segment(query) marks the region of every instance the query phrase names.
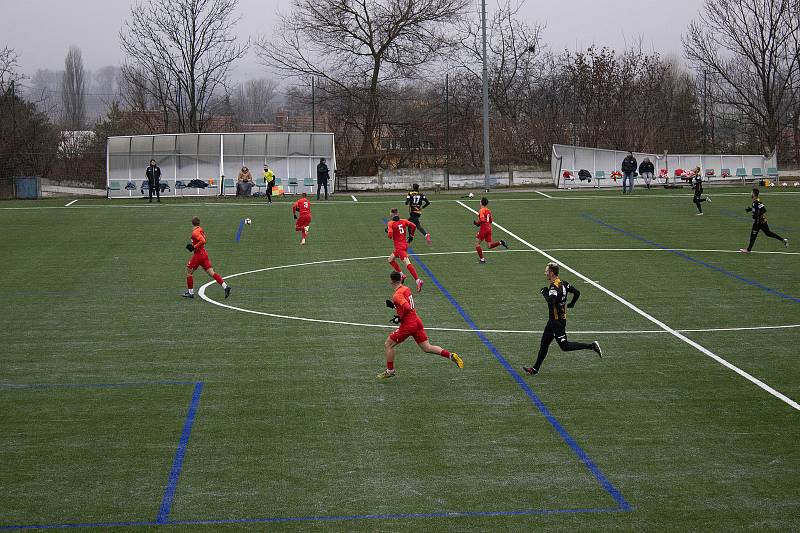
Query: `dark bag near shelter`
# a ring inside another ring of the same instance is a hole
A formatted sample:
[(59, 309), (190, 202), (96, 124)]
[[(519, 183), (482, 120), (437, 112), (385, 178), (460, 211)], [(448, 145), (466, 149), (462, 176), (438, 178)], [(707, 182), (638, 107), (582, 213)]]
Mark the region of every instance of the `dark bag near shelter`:
[(187, 185), (187, 187), (192, 188), (206, 188), (208, 187), (208, 183), (202, 180), (198, 179), (192, 179)]
[(589, 171), (585, 169), (581, 169), (578, 173), (578, 176), (581, 181), (587, 180), (591, 182), (592, 175)]

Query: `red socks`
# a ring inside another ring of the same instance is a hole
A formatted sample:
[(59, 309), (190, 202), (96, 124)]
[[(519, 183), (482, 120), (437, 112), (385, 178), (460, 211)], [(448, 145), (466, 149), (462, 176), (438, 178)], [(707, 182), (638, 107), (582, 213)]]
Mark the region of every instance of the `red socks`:
[(401, 269), (395, 259), (389, 263), (394, 270), (398, 272), (401, 272)]
[(408, 263), (407, 268), (409, 272), (415, 280), (419, 279), (415, 268), (413, 265), (409, 264)]
[(393, 361), (387, 361), (387, 369), (390, 370), (394, 370), (394, 365)]
[(484, 258), (483, 253), (483, 251), (480, 245), (476, 245), (475, 249), (480, 259), (482, 259)]
[(193, 277), (191, 276), (187, 276), (186, 280), (187, 282), (187, 288), (189, 289), (193, 289)]
[(451, 354), (448, 350), (444, 349), (441, 350), (440, 356), (444, 357), (449, 359)]
[(501, 244), (499, 243), (501, 242), (498, 241), (490, 243), (489, 248), (491, 249), (495, 248)]
[(221, 285), (223, 284), (223, 280), (221, 276), (217, 273), (216, 272), (213, 276), (213, 278), (217, 283)]

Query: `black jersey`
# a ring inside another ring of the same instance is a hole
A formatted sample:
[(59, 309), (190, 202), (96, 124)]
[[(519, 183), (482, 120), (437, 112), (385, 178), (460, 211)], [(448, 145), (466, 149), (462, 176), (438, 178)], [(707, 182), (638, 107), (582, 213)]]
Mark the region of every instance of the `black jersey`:
[(572, 307), (580, 295), (579, 291), (568, 283), (558, 278), (552, 281), (548, 287), (542, 289), (542, 294), (548, 304), (549, 315), (549, 319), (554, 320), (566, 320), (567, 298), (567, 294), (572, 292), (573, 296), (569, 306)]
[(405, 203), (409, 208), (411, 214), (421, 214), (423, 209), (430, 204), (429, 200), (425, 196), (425, 195), (417, 191), (410, 191), (407, 196)]
[(702, 177), (698, 175), (693, 178), (692, 187), (694, 191), (694, 196), (699, 197), (703, 192)]
[(753, 202), (750, 208), (747, 209), (747, 211), (752, 211), (752, 216), (755, 224), (767, 224), (766, 209), (765, 205), (761, 202), (759, 198), (756, 198)]

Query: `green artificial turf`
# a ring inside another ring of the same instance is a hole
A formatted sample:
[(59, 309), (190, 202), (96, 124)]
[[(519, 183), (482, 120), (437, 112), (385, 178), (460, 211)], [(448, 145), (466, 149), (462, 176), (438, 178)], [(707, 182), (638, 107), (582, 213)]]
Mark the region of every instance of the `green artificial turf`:
[[(793, 241), (788, 249), (760, 234), (754, 250), (779, 253), (742, 255), (750, 230), (747, 188), (709, 189), (713, 200), (698, 217), (689, 191), (638, 190), (630, 197), (607, 191), (491, 192), (489, 206), (510, 251), (496, 248), (481, 266), (474, 251), (474, 216), (458, 200), (477, 210), (479, 200), (434, 194), (421, 220), (432, 235), (431, 247), (419, 236), (412, 244), (413, 260), (426, 285), (414, 301), (432, 342), (463, 355), (465, 368), (419, 350), (410, 339), (398, 347), (396, 379), (378, 381), (391, 312), (383, 304), (391, 295), (386, 258), (392, 247), (382, 228), (390, 207), (402, 207), (403, 195), (340, 195), (328, 202), (312, 202), (313, 219), (307, 245), (300, 246), (286, 198), (270, 206), (256, 200), (167, 199), (152, 205), (136, 200), (82, 200), (66, 208), (61, 200), (0, 203), (0, 247), (4, 266), (0, 284), (0, 527), (86, 524), (85, 531), (443, 531), (800, 529), (800, 412), (631, 308), (635, 307), (794, 401), (800, 400), (800, 328), (744, 329), (800, 325), (800, 193), (771, 189), (762, 195), (772, 229)], [(523, 240), (566, 265), (561, 275), (582, 293), (567, 322), (570, 340), (602, 343), (604, 359), (589, 351), (562, 353), (554, 343), (539, 376), (516, 375), (534, 360), (547, 311), (539, 292), (547, 259)], [(193, 215), (200, 216), (214, 267), (234, 287), (229, 299), (203, 271), (195, 273), (195, 289), (209, 283), (204, 298), (184, 299), (186, 250)], [(192, 399), (194, 382), (203, 384), (167, 518), (161, 507)], [(236, 242), (240, 219), (253, 219)], [(572, 268), (609, 292), (568, 271)]]

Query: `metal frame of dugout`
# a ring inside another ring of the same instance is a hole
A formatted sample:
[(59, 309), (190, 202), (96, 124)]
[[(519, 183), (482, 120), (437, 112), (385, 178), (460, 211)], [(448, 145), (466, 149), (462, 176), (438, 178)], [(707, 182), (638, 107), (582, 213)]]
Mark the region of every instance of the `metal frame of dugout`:
[[(329, 192), (334, 192), (336, 163), (334, 135), (330, 133), (286, 132), (255, 133), (197, 133), (121, 136), (109, 137), (106, 150), (107, 190), (109, 198), (129, 198), (147, 195), (145, 171), (151, 159), (155, 159), (161, 170), (161, 183), (169, 185), (161, 196), (202, 196), (235, 195), (237, 175), (243, 166), (249, 167), (255, 183), (254, 191), (263, 191), (263, 165), (267, 164), (276, 175), (276, 186), (291, 194), (316, 191), (316, 166), (321, 158), (325, 158), (330, 171)], [(187, 186), (195, 179), (209, 184), (207, 188)]]

